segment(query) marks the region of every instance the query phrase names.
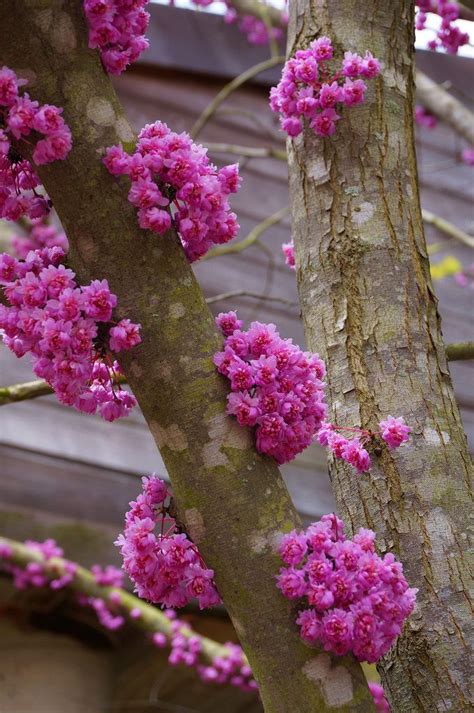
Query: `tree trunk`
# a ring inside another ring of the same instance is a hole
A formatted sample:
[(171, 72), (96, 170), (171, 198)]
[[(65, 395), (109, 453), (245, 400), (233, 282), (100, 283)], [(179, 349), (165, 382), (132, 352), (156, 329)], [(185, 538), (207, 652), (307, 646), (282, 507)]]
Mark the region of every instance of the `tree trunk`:
[(299, 291), (308, 347), (321, 352), (326, 360), (333, 422), (375, 430), (382, 417), (402, 415), (413, 429), (411, 442), (393, 452), (384, 447), (368, 475), (359, 476), (341, 460), (330, 463), (331, 477), (340, 513), (353, 529), (363, 526), (375, 529), (381, 551), (392, 550), (402, 559), (410, 586), (419, 587), (418, 604), (395, 647), (380, 664), (383, 681), (395, 711), (468, 711), (468, 630), (471, 623), (467, 588), (466, 533), (469, 511), (469, 477), (472, 467), (448, 369), (436, 301), (431, 284), (420, 208), (413, 134), (413, 2), (404, 0), (382, 3), (372, 0), (322, 0), (293, 3), (288, 43), (292, 53), (322, 33), (332, 38), (339, 58), (346, 49), (363, 53), (369, 48), (382, 62), (382, 74), (371, 86), (362, 107), (344, 109), (334, 137), (321, 139), (308, 129), (296, 141), (289, 141), (290, 183)]
[(120, 361), (167, 466), (183, 522), (210, 567), (215, 568), (217, 584), (257, 679), (266, 711), (282, 713), (320, 711), (369, 711), (373, 707), (360, 666), (348, 657), (332, 665), (328, 655), (306, 648), (298, 637), (294, 610), (275, 587), (275, 577), (280, 564), (274, 549), (282, 533), (301, 525), (275, 462), (258, 454), (249, 433), (225, 415), (227, 388), (225, 380), (217, 374), (211, 357), (223, 344), (175, 233), (160, 237), (139, 229), (134, 209), (127, 201), (127, 181), (117, 182), (100, 162), (106, 146), (136, 140), (96, 52), (87, 49), (87, 33), (80, 0), (4, 0), (0, 3), (1, 61), (31, 80), (28, 89), (32, 98), (64, 107), (64, 116), (72, 131), (74, 144), (68, 158), (37, 170), (65, 228), (71, 245), (70, 262), (82, 283), (94, 278), (106, 278), (119, 299), (117, 318), (128, 317), (142, 325), (142, 345)]

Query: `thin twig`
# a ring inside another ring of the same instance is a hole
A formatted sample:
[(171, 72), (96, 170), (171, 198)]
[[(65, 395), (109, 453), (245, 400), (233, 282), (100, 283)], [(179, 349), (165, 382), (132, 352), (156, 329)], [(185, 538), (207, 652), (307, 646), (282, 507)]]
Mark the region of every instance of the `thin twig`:
[(474, 359), (474, 342), (464, 342), (462, 343), (454, 343), (446, 345), (446, 351), (447, 359), (451, 361), (464, 360)]
[(246, 297), (275, 302), (289, 306), (297, 307), (299, 303), (275, 296), (268, 295), (251, 291), (243, 290), (236, 290), (218, 294), (206, 299), (207, 304), (211, 304), (236, 297)]
[(250, 120), (259, 129), (266, 134), (267, 134), (270, 139), (283, 142), (284, 138), (283, 132), (277, 128), (274, 124), (270, 125), (264, 120), (263, 115), (259, 115), (256, 111), (241, 108), (234, 105), (230, 107), (222, 106), (215, 112), (215, 116), (228, 115), (233, 117), (237, 116), (241, 116)]
[(193, 139), (197, 137), (217, 109), (222, 103), (227, 98), (237, 89), (248, 81), (264, 71), (284, 62), (285, 58), (279, 55), (270, 58), (251, 67), (228, 83), (222, 88), (215, 97), (208, 105), (201, 114), (193, 126), (190, 132)]
[(416, 78), (416, 83), (417, 97), (422, 105), (466, 139), (470, 144), (474, 144), (474, 114), (458, 100), (422, 72), (417, 69)]
[(231, 154), (251, 158), (273, 158), (285, 161), (287, 160), (287, 153), (285, 149), (276, 149), (272, 147), (251, 147), (225, 143), (214, 143), (206, 142), (206, 145), (210, 152)]
[(456, 239), (471, 248), (474, 248), (474, 238), (443, 218), (425, 209), (422, 209), (422, 213), (423, 221), (434, 226), (447, 235)]
[(240, 241), (217, 246), (209, 251), (204, 257), (204, 260), (213, 258), (227, 254), (239, 253), (246, 249), (255, 243), (260, 236), (272, 226), (280, 222), (283, 217), (289, 214), (289, 208), (287, 205), (262, 221), (250, 231), (246, 238)]
[[(0, 387), (0, 406), (6, 405), (32, 399), (43, 396), (53, 394), (54, 390), (43, 380), (33, 380), (35, 381), (25, 382), (6, 387)], [(122, 375), (116, 375), (113, 380), (113, 384), (125, 384), (127, 379)]]

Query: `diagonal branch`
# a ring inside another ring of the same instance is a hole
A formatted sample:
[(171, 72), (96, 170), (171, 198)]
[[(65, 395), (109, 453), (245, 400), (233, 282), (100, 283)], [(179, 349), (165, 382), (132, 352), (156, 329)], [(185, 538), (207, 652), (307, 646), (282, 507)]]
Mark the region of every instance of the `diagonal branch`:
[(203, 111), (196, 121), (191, 130), (190, 133), (193, 138), (197, 137), (218, 108), (231, 94), (248, 81), (264, 71), (284, 62), (286, 58), (276, 55), (251, 67), (225, 85)]
[[(160, 632), (170, 639), (173, 633), (171, 620), (158, 608), (150, 605), (124, 589), (116, 587), (99, 585), (91, 571), (77, 564), (77, 568), (72, 581), (66, 586), (69, 590), (74, 591), (89, 597), (100, 598), (108, 602), (112, 593), (120, 595), (120, 611), (127, 616), (127, 620), (137, 628), (148, 633)], [(0, 558), (0, 563), (12, 564), (25, 569), (30, 563), (41, 564), (44, 575), (50, 580), (58, 578), (64, 574), (67, 561), (61, 557), (54, 557), (48, 560), (44, 559), (40, 552), (20, 542), (4, 537), (0, 537), (0, 546), (10, 552), (9, 557)], [(228, 648), (190, 629), (184, 629), (180, 632), (185, 638), (198, 637), (201, 643), (201, 650), (205, 659), (211, 663), (216, 656), (228, 656)], [(140, 614), (139, 619), (129, 615), (134, 610), (138, 610)]]
[(470, 144), (474, 144), (474, 114), (458, 100), (418, 69), (416, 75), (416, 83), (417, 97), (422, 105), (466, 139)]
[(245, 238), (237, 242), (233, 242), (218, 246), (212, 249), (206, 254), (204, 259), (210, 259), (228, 254), (239, 253), (252, 246), (259, 239), (261, 235), (274, 225), (280, 222), (282, 218), (289, 214), (289, 207), (286, 206), (266, 218), (254, 227)]

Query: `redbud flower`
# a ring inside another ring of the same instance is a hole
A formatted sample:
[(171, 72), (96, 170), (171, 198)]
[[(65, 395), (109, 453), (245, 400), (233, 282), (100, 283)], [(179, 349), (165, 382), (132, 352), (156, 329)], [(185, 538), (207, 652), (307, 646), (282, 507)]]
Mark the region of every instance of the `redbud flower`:
[(139, 139), (133, 155), (126, 154), (120, 146), (108, 147), (104, 163), (112, 175), (128, 175), (132, 182), (128, 199), (138, 210), (138, 221), (141, 228), (151, 230), (161, 236), (174, 225), (179, 235), (188, 259), (192, 262), (203, 256), (212, 245), (226, 243), (235, 236), (239, 228), (235, 214), (231, 212), (228, 200), (229, 194), (237, 192), (240, 181), (236, 164), (223, 167), (219, 170), (211, 164), (203, 147), (195, 144), (187, 134), (175, 134), (162, 121), (145, 126), (139, 135)]
[(133, 2), (121, 0), (84, 0), (84, 9), (89, 28), (89, 47), (99, 49), (103, 66), (109, 74), (120, 74), (126, 69), (128, 65), (136, 61), (144, 50), (148, 47), (148, 42), (144, 35), (148, 25), (150, 16), (144, 9), (150, 0), (133, 0)]
[(227, 413), (236, 416), (239, 424), (255, 427), (256, 445), (258, 450), (275, 458), (279, 463), (288, 462), (311, 443), (326, 413), (324, 398), (324, 365), (318, 356), (302, 351), (289, 340), (282, 339), (273, 324), (266, 325), (254, 321), (247, 332), (240, 331), (242, 324), (236, 317), (236, 313), (232, 312), (227, 315), (221, 313), (215, 321), (226, 332), (224, 350), (214, 355), (214, 362), (219, 372), (229, 379), (232, 391), (228, 398)]
[[(33, 361), (33, 370), (37, 376), (46, 380), (54, 390), (59, 401), (86, 413), (98, 412), (104, 419), (111, 421), (128, 414), (136, 404), (134, 396), (120, 388), (114, 389), (113, 376), (119, 373), (118, 365), (109, 359), (104, 363), (107, 347), (112, 351), (131, 348), (140, 342), (139, 327), (126, 318), (110, 329), (109, 321), (118, 298), (110, 291), (106, 280), (96, 280), (87, 286), (78, 286), (73, 271), (60, 264), (65, 252), (57, 246), (29, 251), (24, 260), (17, 260), (5, 254), (0, 255), (0, 281), (10, 306), (0, 309), (0, 327), (5, 331), (4, 342), (19, 358), (29, 351)], [(99, 336), (98, 322), (105, 323)], [(54, 236), (48, 234), (46, 241), (54, 241)], [(38, 230), (48, 230), (47, 226), (37, 226)]]
[(397, 448), (404, 442), (408, 440), (411, 427), (407, 426), (403, 417), (395, 418), (389, 415), (386, 420), (379, 423), (382, 439), (388, 444), (389, 448)]
[(309, 645), (319, 646), (339, 656), (351, 652), (361, 661), (375, 662), (388, 651), (401, 631), (404, 622), (414, 609), (416, 590), (409, 588), (403, 574), (402, 566), (390, 552), (382, 560), (374, 551), (374, 532), (362, 529), (351, 539), (345, 539), (343, 523), (334, 515), (324, 515), (320, 521), (309, 526), (305, 532), (291, 532), (282, 539), (279, 552), (285, 564), (276, 578), (278, 587), (286, 598), (301, 601), (301, 608), (295, 622), (299, 625), (301, 638)]
[[(23, 157), (15, 144), (20, 139), (28, 141), (32, 146), (32, 157), (35, 164), (39, 165), (65, 159), (71, 149), (72, 139), (70, 130), (61, 115), (62, 109), (52, 105), (41, 105), (26, 93), (20, 94), (20, 88), (27, 84), (26, 80), (19, 79), (13, 71), (6, 66), (0, 69), (0, 153), (0, 217), (9, 220), (17, 220), (23, 216), (27, 216), (31, 219), (40, 218), (48, 213), (51, 207), (51, 201), (37, 191), (40, 182), (31, 163)], [(38, 133), (41, 138), (34, 143)]]
[(299, 135), (303, 130), (303, 119), (305, 118), (315, 133), (321, 136), (332, 136), (336, 130), (336, 122), (341, 119), (339, 107), (358, 105), (364, 101), (366, 86), (361, 77), (372, 79), (380, 73), (380, 63), (368, 50), (364, 57), (346, 51), (341, 68), (330, 73), (326, 62), (333, 59), (333, 48), (330, 38), (322, 37), (310, 44), (309, 49), (297, 51), (294, 57), (290, 58), (284, 66), (280, 83), (270, 91), (270, 108), (281, 116), (281, 129), (293, 138)]
[[(161, 603), (168, 607), (182, 607), (192, 599), (197, 598), (200, 608), (213, 606), (221, 602), (213, 579), (214, 575), (213, 570), (206, 568), (197, 547), (188, 539), (187, 535), (178, 531), (176, 523), (165, 505), (170, 496), (165, 483), (155, 476), (142, 479), (143, 491), (136, 500), (130, 503), (131, 510), (126, 513), (124, 533), (119, 536), (115, 544), (119, 547), (123, 558), (123, 567), (133, 582), (138, 596), (155, 603)], [(161, 519), (161, 531), (155, 534), (155, 526)]]

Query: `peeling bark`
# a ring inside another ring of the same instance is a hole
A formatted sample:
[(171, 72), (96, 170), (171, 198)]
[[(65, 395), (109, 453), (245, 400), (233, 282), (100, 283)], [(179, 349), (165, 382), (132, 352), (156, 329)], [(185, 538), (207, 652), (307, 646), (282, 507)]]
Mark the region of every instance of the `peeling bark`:
[(340, 513), (353, 529), (367, 525), (375, 530), (381, 551), (392, 550), (402, 559), (409, 583), (420, 589), (417, 607), (393, 650), (380, 663), (381, 676), (395, 712), (469, 711), (469, 630), (472, 621), (469, 603), (467, 554), (471, 464), (465, 436), (454, 396), (431, 282), (419, 200), (413, 132), (413, 1), (395, 0), (390, 3), (330, 0), (299, 1), (292, 4), (288, 45), (292, 53), (323, 33), (332, 38), (339, 57), (345, 49), (360, 52), (370, 49), (383, 62), (382, 75), (370, 86), (363, 106), (344, 110), (334, 138), (320, 139), (309, 129), (295, 141), (289, 141), (290, 184), (299, 292), (308, 346), (326, 359), (332, 416), (335, 423), (375, 430), (380, 419), (388, 415), (403, 415), (413, 429), (411, 443), (393, 452), (384, 446), (369, 475), (357, 477), (351, 467), (339, 460), (329, 466)]
[[(325, 667), (317, 679), (307, 674), (308, 664), (320, 653), (305, 647), (298, 637), (294, 610), (279, 592), (274, 582), (280, 563), (273, 547), (281, 534), (301, 524), (275, 462), (257, 453), (249, 433), (225, 416), (227, 386), (213, 366), (212, 356), (223, 344), (176, 235), (172, 233), (160, 238), (139, 229), (133, 207), (127, 201), (127, 184), (110, 176), (100, 160), (105, 148), (120, 141), (133, 142), (135, 138), (96, 53), (88, 49), (81, 0), (5, 0), (0, 5), (1, 61), (30, 79), (28, 90), (34, 99), (62, 106), (75, 143), (68, 158), (37, 170), (56, 208), (71, 245), (70, 262), (82, 283), (94, 278), (106, 278), (119, 299), (118, 318), (128, 317), (142, 325), (142, 344), (120, 360), (127, 380), (136, 396), (166, 464), (182, 517), (199, 536), (199, 546), (208, 565), (215, 569), (217, 584), (260, 686), (262, 700), (268, 713), (309, 713), (313, 711), (373, 711), (373, 706), (361, 668), (351, 657)], [(342, 669), (344, 685), (339, 693), (334, 667)], [(258, 531), (262, 545), (254, 547), (253, 531)]]

